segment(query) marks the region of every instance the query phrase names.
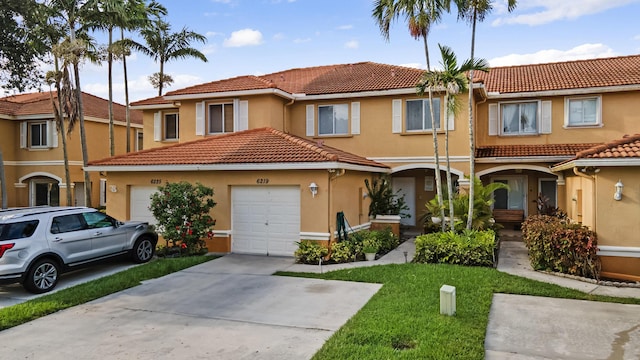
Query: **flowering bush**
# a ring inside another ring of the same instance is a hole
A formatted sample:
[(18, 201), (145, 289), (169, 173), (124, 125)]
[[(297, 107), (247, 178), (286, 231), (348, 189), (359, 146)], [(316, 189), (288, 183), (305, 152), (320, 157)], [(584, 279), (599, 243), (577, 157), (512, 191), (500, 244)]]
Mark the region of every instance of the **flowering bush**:
[(158, 188), (158, 192), (152, 195), (150, 209), (158, 222), (157, 229), (167, 242), (167, 248), (169, 248), (169, 243), (180, 248), (180, 253), (197, 254), (206, 252), (206, 244), (203, 238), (213, 236), (213, 228), (216, 221), (210, 216), (210, 211), (216, 204), (213, 198), (214, 190), (199, 183), (195, 185), (185, 182), (169, 183)]

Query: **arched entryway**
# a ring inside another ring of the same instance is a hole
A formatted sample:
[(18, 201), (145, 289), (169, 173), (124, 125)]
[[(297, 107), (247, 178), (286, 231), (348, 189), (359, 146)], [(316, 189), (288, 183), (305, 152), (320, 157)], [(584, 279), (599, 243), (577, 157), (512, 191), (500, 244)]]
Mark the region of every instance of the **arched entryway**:
[[(406, 227), (418, 230), (422, 230), (423, 225), (420, 219), (423, 215), (425, 211), (425, 204), (436, 196), (435, 166), (431, 164), (410, 164), (396, 167), (392, 169), (392, 181), (394, 193), (404, 195), (406, 203), (409, 209), (405, 212), (410, 216), (401, 218), (401, 224)], [(452, 178), (455, 188), (458, 180), (464, 178), (463, 172), (451, 167)], [(440, 167), (440, 174), (444, 190), (446, 187), (446, 172), (444, 167)]]
[(60, 206), (60, 188), (61, 178), (49, 173), (41, 172), (36, 173), (31, 173), (19, 179), (19, 184), (27, 184), (29, 202), (29, 206)]

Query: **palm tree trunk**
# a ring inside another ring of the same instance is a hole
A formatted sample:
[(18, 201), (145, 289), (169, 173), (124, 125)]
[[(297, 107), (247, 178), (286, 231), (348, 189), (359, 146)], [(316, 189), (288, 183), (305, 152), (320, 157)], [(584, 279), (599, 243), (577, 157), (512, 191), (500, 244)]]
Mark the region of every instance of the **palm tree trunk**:
[[(449, 209), (450, 225), (450, 230), (454, 230), (455, 220), (454, 222), (455, 213), (454, 215), (453, 196), (453, 190), (451, 172), (449, 150), (449, 137), (448, 120), (449, 112), (448, 105), (445, 109), (447, 115), (445, 117), (445, 155), (447, 163), (446, 167), (446, 171), (448, 196)], [(447, 98), (449, 97), (447, 93)]]
[(85, 206), (92, 206), (91, 195), (91, 181), (89, 173), (85, 169), (88, 164), (88, 155), (86, 139), (86, 133), (84, 121), (84, 113), (79, 73), (79, 68), (77, 63), (73, 64), (76, 89), (76, 94), (79, 112), (79, 122), (81, 142), (81, 149), (83, 161), (84, 184), (85, 200)]
[[(474, 131), (473, 102), (473, 77), (474, 73), (472, 68), (469, 72), (469, 90), (468, 99), (469, 121), (469, 143), (470, 149), (469, 154), (470, 164), (469, 181), (470, 179), (469, 190), (469, 202), (468, 217), (466, 226), (467, 230), (472, 228), (474, 211), (475, 181), (475, 154)], [(472, 62), (474, 58), (475, 36), (477, 15), (477, 11), (475, 11), (473, 16), (472, 23), (471, 57)]]
[[(70, 178), (69, 163), (67, 145), (67, 135), (65, 129), (63, 107), (63, 103), (61, 93), (60, 80), (56, 78), (56, 88), (58, 103), (58, 107), (60, 114), (59, 121), (60, 135), (61, 133), (63, 152), (63, 157), (65, 177), (66, 191), (66, 206), (71, 206), (72, 204), (71, 183)], [(54, 63), (56, 73), (59, 73), (59, 65), (58, 58), (55, 56)]]
[(108, 101), (109, 123), (110, 155), (113, 156), (115, 155), (114, 124), (113, 107), (113, 55), (112, 49), (113, 41), (113, 29), (111, 26), (108, 31), (108, 87), (109, 97)]
[(426, 31), (423, 31), (422, 37), (423, 39), (425, 54), (426, 59), (426, 63), (427, 71), (430, 71), (430, 59), (429, 52), (428, 48), (427, 35)]
[(162, 96), (163, 89), (164, 75), (164, 62), (161, 58), (160, 60), (160, 64), (159, 79), (158, 96)]
[(6, 185), (5, 170), (2, 150), (0, 147), (0, 190), (2, 198), (2, 209), (6, 209), (8, 206), (8, 202), (6, 189)]
[[(122, 55), (124, 78), (125, 101), (126, 113), (126, 153), (129, 153), (131, 150), (130, 142), (131, 144), (131, 133), (130, 135), (131, 130), (130, 111), (129, 99), (128, 84), (127, 68), (126, 61), (126, 50)], [(121, 40), (124, 40), (124, 31), (121, 27)]]
[(444, 217), (445, 215), (443, 205), (442, 187), (440, 170), (438, 145), (437, 130), (435, 118), (433, 108), (433, 95), (432, 88), (433, 87), (429, 86), (429, 98), (431, 121), (432, 126), (433, 142), (434, 149), (435, 167), (435, 175), (436, 185), (438, 204), (440, 209), (441, 223), (441, 229), (444, 233), (446, 223), (445, 225)]

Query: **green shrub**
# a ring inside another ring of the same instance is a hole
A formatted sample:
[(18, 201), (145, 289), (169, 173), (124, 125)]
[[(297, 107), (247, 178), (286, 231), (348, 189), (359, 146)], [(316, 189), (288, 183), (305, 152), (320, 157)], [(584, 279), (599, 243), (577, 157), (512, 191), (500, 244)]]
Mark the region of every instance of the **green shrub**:
[(472, 230), (460, 233), (452, 232), (454, 231), (434, 233), (418, 236), (415, 241), (416, 249), (416, 253), (413, 262), (424, 263), (443, 263), (464, 265), (471, 266), (493, 266), (495, 261), (494, 256), (494, 251), (496, 247), (496, 240), (495, 233), (491, 230), (480, 231)]
[(327, 256), (328, 254), (328, 249), (315, 241), (308, 240), (304, 240), (297, 243), (299, 248), (294, 253), (297, 263), (312, 264), (318, 264), (319, 260)]
[(355, 261), (357, 255), (360, 251), (360, 249), (354, 241), (348, 240), (337, 242), (332, 244), (330, 260), (337, 263), (343, 263), (348, 262)]
[(600, 261), (597, 255), (597, 234), (586, 227), (579, 224), (573, 224), (563, 217), (543, 215), (534, 215), (528, 217), (522, 225), (523, 238), (527, 247), (532, 267), (537, 270), (546, 270), (584, 277), (598, 279), (600, 275)]

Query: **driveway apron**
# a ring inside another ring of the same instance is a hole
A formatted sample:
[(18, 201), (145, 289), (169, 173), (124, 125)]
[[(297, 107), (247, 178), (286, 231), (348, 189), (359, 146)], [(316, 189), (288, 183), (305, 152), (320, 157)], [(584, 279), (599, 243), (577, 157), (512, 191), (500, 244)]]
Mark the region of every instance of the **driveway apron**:
[(148, 281), (139, 286), (0, 332), (0, 341), (3, 345), (2, 358), (40, 359), (308, 359), (323, 345), (326, 340), (350, 318), (379, 290), (381, 284), (372, 284), (272, 276), (275, 271), (288, 269), (292, 263), (292, 258), (286, 258), (240, 255), (229, 255), (161, 278)]

